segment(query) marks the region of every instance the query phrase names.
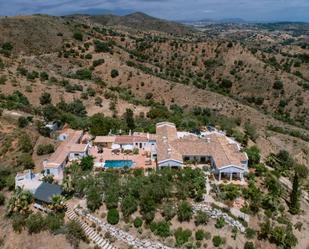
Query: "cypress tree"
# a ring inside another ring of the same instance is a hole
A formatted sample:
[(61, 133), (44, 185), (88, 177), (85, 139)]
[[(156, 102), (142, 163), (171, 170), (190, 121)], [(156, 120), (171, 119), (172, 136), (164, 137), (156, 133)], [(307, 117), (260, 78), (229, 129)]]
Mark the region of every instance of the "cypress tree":
[(290, 195), (290, 213), (295, 214), (297, 214), (298, 213), (300, 208), (299, 199), (299, 194), (300, 196), (299, 189), (299, 176), (297, 172), (296, 171), (294, 176), (293, 183), (292, 191)]

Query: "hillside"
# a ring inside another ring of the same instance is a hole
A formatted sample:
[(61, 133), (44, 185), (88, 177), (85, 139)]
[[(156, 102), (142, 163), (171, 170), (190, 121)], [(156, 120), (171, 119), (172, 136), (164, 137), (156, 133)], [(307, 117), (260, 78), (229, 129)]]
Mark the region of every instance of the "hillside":
[[(39, 97), (44, 91), (50, 93), (53, 105), (62, 101), (69, 102), (81, 99), (89, 116), (101, 112), (108, 116), (115, 115), (121, 116), (127, 107), (132, 108), (137, 116), (141, 113), (145, 114), (151, 109), (151, 105), (145, 104), (147, 93), (152, 93), (152, 101), (165, 104), (168, 108), (176, 104), (186, 112), (191, 112), (194, 107), (208, 108), (220, 115), (239, 120), (239, 132), (243, 132), (244, 124), (248, 122), (254, 125), (260, 135), (256, 142), (259, 146), (264, 156), (285, 148), (302, 163), (308, 164), (308, 119), (309, 93), (306, 89), (308, 66), (307, 60), (300, 61), (300, 67), (294, 67), (299, 57), (289, 57), (282, 52), (302, 54), (307, 53), (307, 47), (303, 48), (295, 41), (293, 45), (282, 45), (277, 37), (273, 44), (282, 46), (279, 53), (275, 47), (266, 54), (265, 47), (259, 49), (255, 46), (266, 34), (262, 31), (239, 42), (227, 36), (210, 39), (203, 37), (189, 40), (170, 36), (171, 30), (167, 30), (161, 25), (161, 21), (138, 13), (123, 17), (104, 16), (100, 17), (75, 16), (65, 17), (35, 16), (4, 18), (0, 20), (1, 31), (5, 34), (0, 43), (10, 42), (13, 48), (9, 56), (4, 53), (0, 56), (3, 63), (1, 93), (7, 96), (17, 90), (24, 94), (37, 109), (41, 107)], [(149, 28), (146, 33), (140, 32), (135, 35), (129, 34), (127, 29), (120, 26), (124, 24), (133, 29), (146, 22), (151, 24), (142, 26)], [(152, 36), (148, 34), (150, 29), (163, 32)], [(290, 69), (285, 70), (286, 57), (289, 61)], [(87, 69), (87, 75), (75, 74)], [(117, 70), (118, 75), (110, 76), (113, 69)], [(302, 76), (296, 74), (294, 70), (301, 70)], [(82, 34), (82, 38), (74, 37), (76, 33)], [(101, 48), (94, 44), (99, 39)], [(275, 34), (269, 33), (269, 37), (275, 38)], [(276, 58), (277, 64), (274, 64), (272, 57)], [(97, 105), (98, 96), (102, 103)]]
[(123, 26), (131, 28), (136, 30), (143, 31), (155, 31), (164, 32), (168, 34), (178, 35), (180, 36), (189, 34), (193, 32), (193, 29), (178, 23), (164, 20), (152, 17), (140, 12), (136, 12), (128, 15), (122, 16), (109, 15), (95, 16), (91, 16), (90, 18), (93, 22), (101, 24), (107, 26)]

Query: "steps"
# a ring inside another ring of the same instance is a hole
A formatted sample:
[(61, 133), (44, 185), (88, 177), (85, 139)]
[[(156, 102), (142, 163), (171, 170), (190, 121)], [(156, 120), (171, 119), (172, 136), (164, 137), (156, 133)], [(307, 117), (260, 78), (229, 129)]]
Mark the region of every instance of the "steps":
[(78, 215), (71, 209), (69, 207), (66, 212), (67, 217), (71, 220), (74, 220), (79, 223), (82, 228), (84, 231), (87, 237), (91, 240), (102, 249), (115, 249), (115, 247), (109, 243), (110, 242), (101, 237), (101, 235), (99, 234), (92, 228), (87, 224), (79, 219)]

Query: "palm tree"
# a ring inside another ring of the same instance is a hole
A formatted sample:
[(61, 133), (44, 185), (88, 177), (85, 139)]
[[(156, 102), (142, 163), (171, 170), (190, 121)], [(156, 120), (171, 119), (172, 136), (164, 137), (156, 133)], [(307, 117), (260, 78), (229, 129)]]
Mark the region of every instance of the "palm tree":
[(65, 198), (61, 195), (53, 195), (51, 198), (51, 204), (49, 206), (50, 209), (56, 212), (64, 212), (66, 208), (65, 202)]
[(71, 176), (67, 176), (63, 181), (62, 186), (62, 188), (65, 194), (68, 195), (72, 194), (74, 191), (74, 189)]
[(28, 212), (29, 210), (29, 205), (32, 203), (33, 199), (33, 198), (30, 192), (28, 191), (24, 191), (22, 188), (18, 187), (15, 191), (8, 203), (7, 210), (8, 215), (10, 215), (17, 212), (21, 214), (24, 214)]

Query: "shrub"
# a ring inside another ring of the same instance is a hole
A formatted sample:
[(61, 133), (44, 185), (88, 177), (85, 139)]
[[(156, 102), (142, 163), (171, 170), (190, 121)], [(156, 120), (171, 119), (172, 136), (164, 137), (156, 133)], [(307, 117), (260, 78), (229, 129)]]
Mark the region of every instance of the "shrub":
[(191, 204), (185, 201), (184, 201), (182, 202), (181, 202), (178, 208), (177, 213), (177, 217), (180, 222), (186, 221), (190, 221), (190, 220), (192, 216), (193, 212)]
[(49, 154), (54, 152), (54, 146), (51, 144), (44, 144), (46, 145), (40, 144), (42, 145), (38, 145), (37, 150), (37, 155), (44, 155)]
[(111, 77), (114, 78), (118, 77), (119, 75), (119, 73), (117, 69), (112, 69), (111, 72)]
[(176, 241), (176, 246), (181, 246), (187, 242), (188, 242), (188, 241), (192, 234), (193, 233), (189, 230), (188, 229), (184, 230), (182, 228), (178, 228), (175, 232), (174, 234)]
[(51, 102), (51, 97), (50, 93), (44, 92), (40, 97), (40, 104), (43, 105), (50, 104)]
[(195, 233), (195, 236), (196, 240), (203, 240), (205, 236), (205, 232), (204, 231), (200, 229), (201, 230), (197, 230)]
[(42, 72), (41, 71), (40, 76), (41, 81), (45, 81), (49, 79), (49, 76), (47, 72)]
[(137, 228), (138, 228), (142, 226), (143, 222), (141, 218), (138, 217), (134, 219), (134, 227)]
[(209, 217), (206, 212), (199, 210), (198, 210), (195, 216), (195, 224), (196, 226), (201, 225), (206, 225), (208, 223), (209, 219)]
[(222, 243), (222, 239), (219, 235), (215, 235), (217, 236), (214, 236), (212, 241), (214, 246), (217, 247), (219, 247)]
[(117, 209), (110, 209), (107, 214), (107, 220), (109, 224), (110, 222), (110, 224), (114, 225), (118, 224), (119, 220), (119, 213)]
[(249, 241), (251, 242), (247, 241), (244, 246), (244, 249), (255, 249), (253, 242)]
[(159, 236), (162, 237), (168, 237), (170, 234), (170, 227), (168, 222), (164, 220), (161, 221), (160, 221), (155, 225), (155, 229), (154, 233)]
[(175, 208), (172, 204), (168, 203), (163, 206), (162, 215), (166, 220), (171, 220), (176, 214)]
[(72, 244), (74, 248), (78, 248), (79, 241), (81, 240), (86, 241), (86, 236), (83, 230), (77, 221), (70, 221), (66, 226), (66, 237), (71, 244)]
[(283, 82), (279, 80), (275, 81), (273, 85), (273, 89), (279, 90), (283, 89)]
[(17, 165), (20, 166), (21, 166), (25, 169), (33, 169), (34, 167), (34, 163), (30, 154), (24, 153), (22, 153), (17, 159)]
[(20, 233), (24, 227), (26, 222), (26, 216), (21, 214), (14, 214), (12, 217), (12, 226), (14, 231)]
[(104, 63), (106, 61), (103, 59), (97, 59), (99, 60), (94, 60), (92, 64), (93, 67), (96, 67)]
[(5, 201), (5, 197), (2, 192), (1, 194), (0, 192), (0, 206), (4, 205)]
[(30, 138), (28, 134), (24, 133), (25, 134), (22, 134), (19, 138), (18, 144), (21, 151), (27, 153), (31, 152), (32, 150), (32, 143)]
[(82, 41), (83, 39), (83, 35), (80, 31), (76, 31), (73, 35), (73, 38), (79, 41)]
[(219, 229), (223, 228), (225, 224), (225, 221), (223, 217), (219, 217), (216, 222), (215, 227)]
[(30, 234), (34, 233), (38, 233), (42, 231), (43, 230), (45, 226), (45, 222), (44, 217), (39, 213), (35, 213), (37, 214), (31, 214), (26, 220), (26, 226)]
[(58, 230), (63, 226), (64, 222), (62, 214), (60, 214), (48, 213), (48, 214), (45, 220), (47, 228), (52, 232), (54, 232)]
[(103, 102), (102, 98), (98, 96), (98, 97), (95, 98), (95, 105), (98, 106), (102, 106), (102, 102)]
[(91, 70), (87, 69), (79, 69), (81, 70), (77, 70), (74, 76), (76, 78), (82, 80), (91, 80), (92, 78), (92, 74)]
[(85, 55), (85, 59), (92, 59), (92, 55), (88, 53), (88, 54)]
[(18, 118), (18, 126), (19, 128), (23, 128), (27, 126), (29, 122), (29, 121), (26, 117), (22, 117), (22, 116)]
[(111, 50), (108, 44), (104, 42), (97, 40), (95, 40), (94, 43), (95, 48), (95, 52), (110, 52)]
[(253, 239), (255, 237), (256, 233), (257, 232), (253, 229), (248, 227), (247, 229), (246, 227), (245, 235), (247, 239)]

